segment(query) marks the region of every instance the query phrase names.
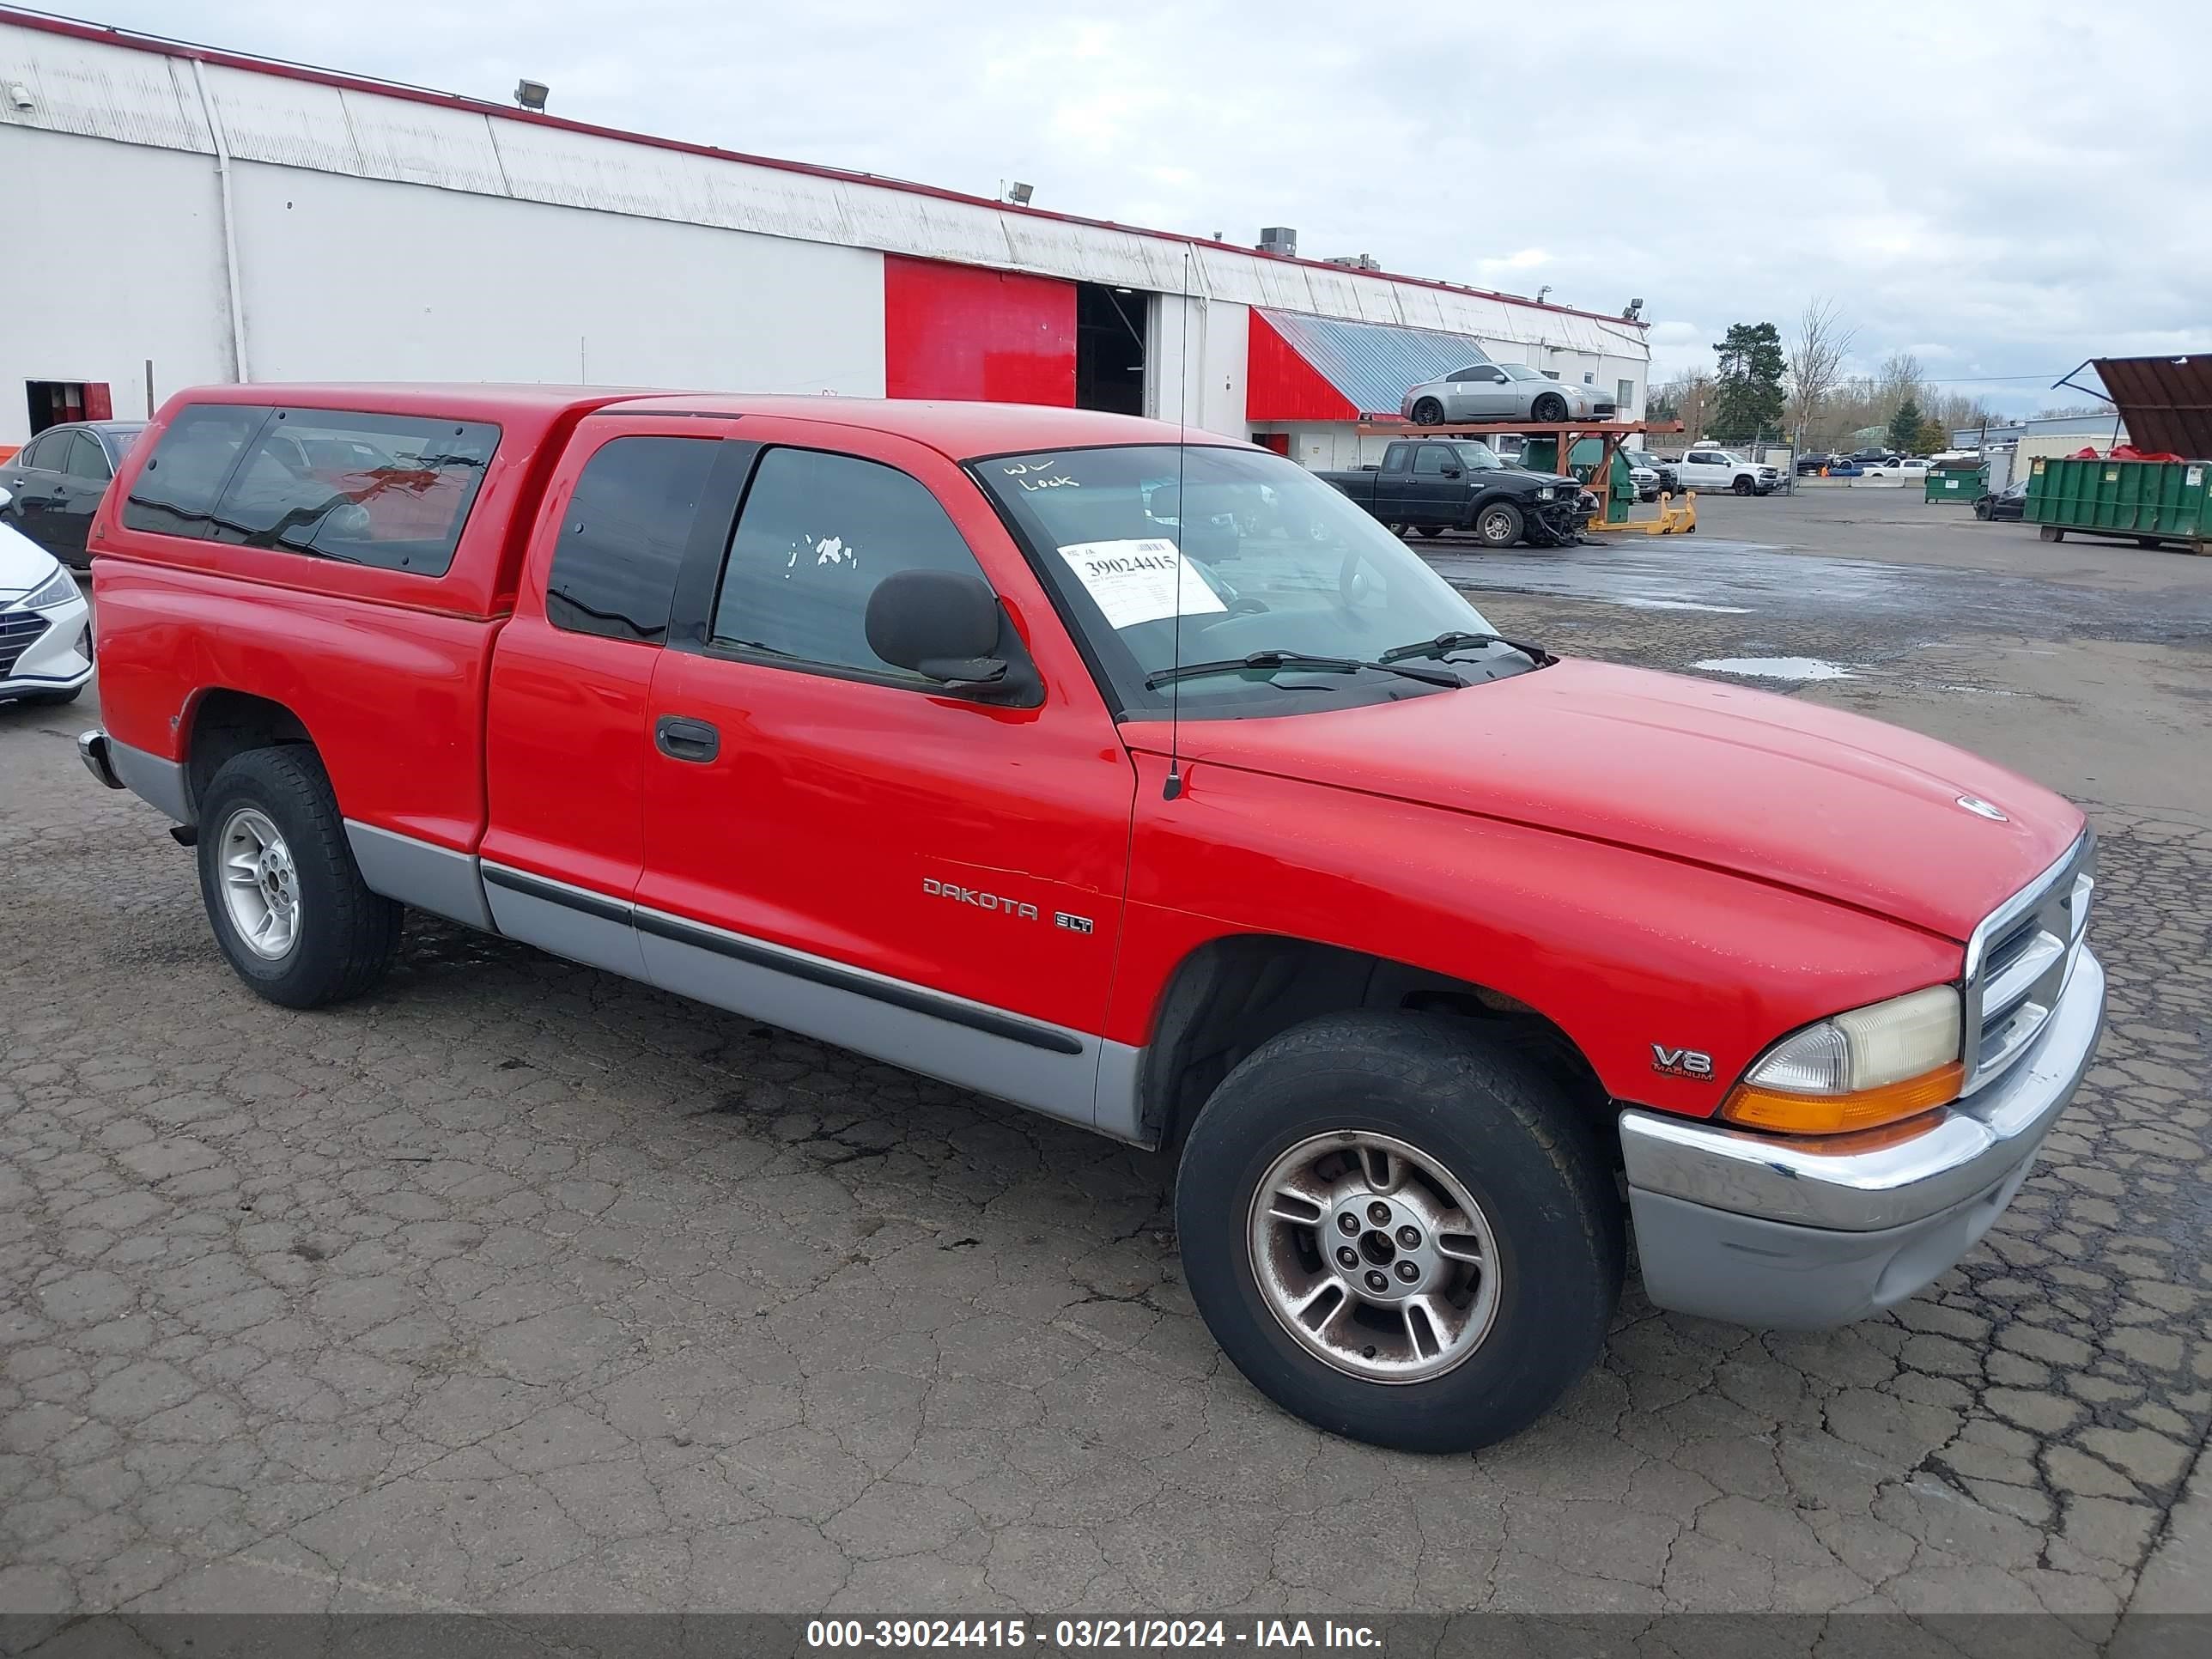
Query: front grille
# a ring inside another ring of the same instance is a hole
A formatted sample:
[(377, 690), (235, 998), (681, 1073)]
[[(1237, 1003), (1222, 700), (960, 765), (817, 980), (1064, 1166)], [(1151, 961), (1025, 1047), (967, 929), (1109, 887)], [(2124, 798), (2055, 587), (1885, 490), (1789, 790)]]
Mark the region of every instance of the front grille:
[(1988, 1084), (2026, 1054), (2059, 1000), (2084, 941), (2094, 884), (2094, 836), (2087, 830), (2063, 858), (1982, 922), (1968, 942), (1964, 1002), (1965, 1062), (1968, 1095)]
[(11, 672), (21, 657), (51, 626), (44, 617), (35, 612), (22, 611), (0, 614), (0, 676)]

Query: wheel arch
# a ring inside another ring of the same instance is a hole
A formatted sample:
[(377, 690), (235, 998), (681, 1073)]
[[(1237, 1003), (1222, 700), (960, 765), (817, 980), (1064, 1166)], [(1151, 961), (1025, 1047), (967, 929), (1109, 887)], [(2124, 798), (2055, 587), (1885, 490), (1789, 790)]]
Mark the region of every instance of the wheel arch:
[(1139, 1125), (1146, 1142), (1166, 1149), (1177, 1145), (1212, 1089), (1251, 1051), (1286, 1029), (1321, 1016), (1362, 1009), (1437, 1013), (1480, 1023), (1492, 1035), (1535, 1060), (1557, 1078), (1571, 1098), (1603, 1121), (1608, 1097), (1592, 1065), (1562, 1026), (1539, 1009), (1494, 988), (1376, 954), (1285, 935), (1243, 933), (1219, 936), (1195, 946), (1175, 966), (1154, 1004), (1150, 1037), (1137, 1078)]
[(311, 731), (295, 710), (276, 700), (222, 686), (212, 686), (196, 691), (183, 718), (184, 738), (179, 754), (185, 769), (185, 797), (197, 821), (198, 806), (218, 769), (234, 756), (258, 748), (294, 744), (318, 748)]

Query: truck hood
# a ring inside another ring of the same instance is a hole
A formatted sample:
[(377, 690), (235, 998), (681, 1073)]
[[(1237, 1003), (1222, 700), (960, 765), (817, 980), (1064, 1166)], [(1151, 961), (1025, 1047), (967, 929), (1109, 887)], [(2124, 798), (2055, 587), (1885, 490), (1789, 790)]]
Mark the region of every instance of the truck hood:
[[(2057, 860), (2082, 830), (2083, 816), (2064, 799), (1992, 763), (1930, 738), (1856, 715), (1717, 682), (1570, 659), (1514, 678), (1399, 702), (1284, 717), (1182, 723), (1181, 748), (1186, 765), (1212, 763), (1587, 837), (1718, 868), (1844, 903), (1961, 940), (1996, 907)], [(1164, 726), (1125, 727), (1133, 746), (1164, 749)], [(1960, 804), (1963, 795), (1990, 804), (2006, 816), (1997, 822)]]

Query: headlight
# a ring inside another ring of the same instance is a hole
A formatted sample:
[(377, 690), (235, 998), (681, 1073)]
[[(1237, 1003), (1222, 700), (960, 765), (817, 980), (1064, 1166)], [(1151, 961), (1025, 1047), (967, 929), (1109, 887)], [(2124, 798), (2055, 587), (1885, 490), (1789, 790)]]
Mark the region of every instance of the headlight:
[(1547, 501), (1553, 499), (1554, 491), (1552, 486), (1539, 487), (1535, 494), (1535, 499), (1541, 501)]
[(1870, 1128), (1918, 1115), (1957, 1098), (1962, 1082), (1960, 999), (1955, 987), (1933, 987), (1817, 1022), (1771, 1045), (1748, 1069), (1722, 1105), (1722, 1117), (1747, 1127), (1797, 1133), (1838, 1133)]
[(54, 607), (80, 597), (75, 580), (66, 568), (58, 566), (50, 578), (30, 593), (21, 602), (26, 609), (42, 610)]

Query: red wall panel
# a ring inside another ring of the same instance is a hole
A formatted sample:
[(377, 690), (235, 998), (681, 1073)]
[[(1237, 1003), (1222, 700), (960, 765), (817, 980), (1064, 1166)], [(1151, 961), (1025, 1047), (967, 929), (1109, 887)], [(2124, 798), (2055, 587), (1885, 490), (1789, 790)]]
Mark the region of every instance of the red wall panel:
[(1247, 374), (1247, 419), (1257, 422), (1343, 422), (1360, 419), (1360, 411), (1289, 344), (1256, 308), (1250, 311)]
[(1076, 287), (1068, 282), (885, 254), (886, 394), (893, 398), (963, 399), (1073, 406), (1076, 395)]

